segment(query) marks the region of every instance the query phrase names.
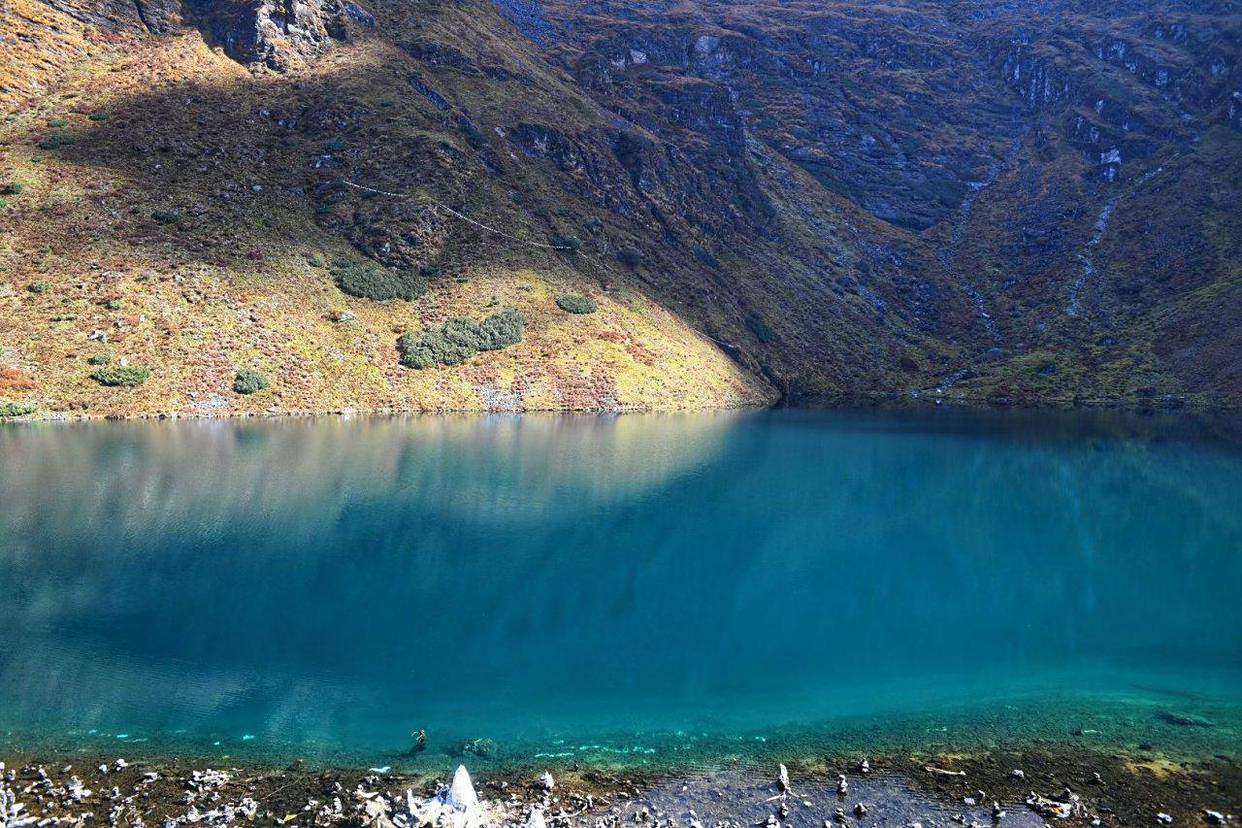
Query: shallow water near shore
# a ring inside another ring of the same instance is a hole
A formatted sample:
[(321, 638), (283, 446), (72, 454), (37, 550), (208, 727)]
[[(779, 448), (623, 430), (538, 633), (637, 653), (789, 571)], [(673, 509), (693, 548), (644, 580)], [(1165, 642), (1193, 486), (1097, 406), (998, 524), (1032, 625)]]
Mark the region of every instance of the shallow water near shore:
[[(654, 765), (870, 746), (948, 745), (1049, 738), (1110, 745), (1153, 741), (1171, 750), (1236, 754), (1242, 744), (1242, 464), (1235, 423), (1060, 413), (774, 411), (683, 415), (412, 417), (260, 422), (37, 424), (0, 427), (0, 736), (14, 746), (304, 758), (402, 767), (443, 766), (446, 752), (497, 765), (568, 761)], [(403, 757), (417, 728), (428, 731), (427, 751)]]

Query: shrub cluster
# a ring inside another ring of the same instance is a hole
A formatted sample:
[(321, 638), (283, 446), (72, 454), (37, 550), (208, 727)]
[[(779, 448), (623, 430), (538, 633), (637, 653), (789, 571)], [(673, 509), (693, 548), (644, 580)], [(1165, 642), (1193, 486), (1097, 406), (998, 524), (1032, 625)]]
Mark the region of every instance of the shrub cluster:
[(28, 291), (36, 295), (46, 293), (50, 288), (50, 284), (42, 280), (41, 280), (30, 283), (27, 287)]
[(746, 318), (745, 325), (760, 343), (767, 344), (774, 342), (777, 338), (776, 334), (770, 326), (762, 319), (753, 315)]
[(636, 246), (627, 244), (619, 248), (617, 252), (617, 257), (619, 261), (628, 267), (635, 268), (641, 263), (643, 256), (642, 251)]
[(559, 234), (552, 236), (551, 241), (552, 246), (559, 250), (570, 252), (576, 252), (581, 249), (582, 243), (578, 236), (571, 234)]
[(107, 354), (100, 353), (90, 356), (87, 361), (89, 365), (98, 366), (108, 365), (112, 358)]
[(0, 187), (0, 195), (9, 196), (15, 196), (21, 194), (24, 190), (24, 185), (17, 182), (9, 182)]
[(18, 417), (27, 415), (31, 413), (35, 410), (35, 406), (27, 403), (6, 401), (0, 402), (0, 418)]
[(147, 380), (150, 375), (149, 369), (138, 366), (113, 366), (109, 367), (102, 367), (90, 375), (92, 379), (104, 386), (118, 386), (133, 387), (141, 385)]
[(429, 286), (427, 277), (418, 271), (403, 269), (387, 269), (354, 261), (346, 258), (337, 258), (331, 264), (330, 271), (342, 291), (353, 296), (380, 301), (395, 299), (415, 300), (425, 294)]
[(591, 314), (597, 311), (598, 307), (596, 302), (589, 297), (575, 294), (564, 294), (556, 297), (556, 304), (564, 311), (574, 314)]
[(174, 224), (180, 221), (181, 217), (177, 211), (160, 209), (162, 210), (156, 210), (151, 213), (151, 218), (158, 223), (168, 225)]
[(65, 146), (73, 145), (76, 141), (72, 136), (55, 133), (41, 140), (37, 144), (38, 148), (45, 150), (55, 150)]
[(419, 337), (410, 332), (403, 334), (397, 344), (403, 366), (421, 370), (437, 365), (458, 365), (467, 361), (481, 351), (499, 350), (520, 342), (523, 336), (525, 319), (521, 313), (513, 309), (506, 309), (478, 323), (468, 318), (452, 318), (439, 328), (427, 330)]
[(264, 375), (254, 369), (240, 369), (236, 373), (232, 389), (238, 394), (249, 395), (268, 388), (268, 382)]

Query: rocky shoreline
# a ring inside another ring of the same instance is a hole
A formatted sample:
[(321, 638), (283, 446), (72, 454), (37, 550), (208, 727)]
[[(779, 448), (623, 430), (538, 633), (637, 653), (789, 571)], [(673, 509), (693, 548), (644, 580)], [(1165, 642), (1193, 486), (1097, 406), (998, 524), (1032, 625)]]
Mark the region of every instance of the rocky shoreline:
[(591, 828), (629, 824), (739, 828), (744, 825), (909, 826), (1176, 825), (1234, 824), (1242, 810), (1242, 764), (1229, 755), (1179, 761), (1156, 754), (1041, 746), (1022, 750), (820, 757), (780, 763), (735, 763), (662, 770), (568, 766), (485, 771), (473, 779), (465, 768), (446, 761), (443, 777), (395, 774), (386, 769), (312, 768), (298, 761), (285, 767), (268, 764), (216, 764), (178, 758), (128, 760), (123, 757), (6, 755), (0, 768), (0, 824), (10, 827), (68, 825), (348, 825), (378, 828), (429, 826), (553, 826)]

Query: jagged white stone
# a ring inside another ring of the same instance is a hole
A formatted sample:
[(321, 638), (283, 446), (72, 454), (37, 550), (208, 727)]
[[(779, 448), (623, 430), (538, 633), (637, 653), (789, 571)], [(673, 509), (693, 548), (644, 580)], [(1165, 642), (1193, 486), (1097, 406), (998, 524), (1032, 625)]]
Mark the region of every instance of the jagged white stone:
[(479, 805), (478, 798), (470, 776), (464, 765), (459, 765), (455, 772), (451, 786), (441, 793), (441, 801), (458, 811), (466, 811)]
[(546, 823), (541, 809), (535, 808), (531, 812), (524, 828), (546, 828)]

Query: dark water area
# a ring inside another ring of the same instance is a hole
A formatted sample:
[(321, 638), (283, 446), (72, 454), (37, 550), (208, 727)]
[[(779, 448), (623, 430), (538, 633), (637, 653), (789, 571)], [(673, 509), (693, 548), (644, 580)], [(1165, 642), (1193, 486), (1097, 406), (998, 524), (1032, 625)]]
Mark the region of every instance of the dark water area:
[[(924, 744), (1048, 738), (1120, 743), (1154, 740), (1173, 749), (1234, 753), (1242, 746), (1242, 452), (1235, 421), (1071, 413), (757, 411), (677, 415), (412, 417), (259, 422), (32, 424), (0, 427), (0, 739), (12, 744), (346, 760), (386, 765), (437, 762), (470, 740), (486, 761), (584, 760), (655, 763), (867, 743)], [(411, 761), (400, 757), (419, 727), (428, 732), (428, 750)]]

